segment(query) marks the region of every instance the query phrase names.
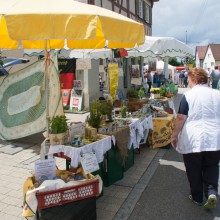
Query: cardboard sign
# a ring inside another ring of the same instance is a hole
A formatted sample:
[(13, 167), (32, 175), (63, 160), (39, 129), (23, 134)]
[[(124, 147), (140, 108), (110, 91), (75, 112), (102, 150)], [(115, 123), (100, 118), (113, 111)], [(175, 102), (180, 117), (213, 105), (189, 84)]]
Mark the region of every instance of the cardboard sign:
[(89, 59), (77, 59), (76, 64), (76, 69), (79, 70), (91, 69), (91, 60)]
[(74, 109), (72, 108), (77, 108), (80, 112), (82, 109), (82, 103), (83, 95), (82, 90), (78, 90), (72, 89), (70, 101), (70, 110)]
[(86, 174), (99, 170), (99, 167), (97, 159), (95, 153), (91, 152), (90, 153), (86, 153), (82, 154), (80, 160), (81, 158), (81, 163), (84, 171)]
[(141, 85), (142, 83), (142, 78), (140, 77), (138, 78), (131, 78), (131, 84), (137, 85)]
[(43, 178), (45, 177), (50, 180), (52, 180), (56, 175), (56, 164), (55, 159), (51, 158), (51, 159), (36, 161), (35, 164), (35, 177), (37, 181), (38, 179), (43, 177)]
[(74, 108), (79, 108), (77, 109), (81, 111), (82, 105), (82, 97), (71, 97), (70, 103), (70, 107), (71, 109)]

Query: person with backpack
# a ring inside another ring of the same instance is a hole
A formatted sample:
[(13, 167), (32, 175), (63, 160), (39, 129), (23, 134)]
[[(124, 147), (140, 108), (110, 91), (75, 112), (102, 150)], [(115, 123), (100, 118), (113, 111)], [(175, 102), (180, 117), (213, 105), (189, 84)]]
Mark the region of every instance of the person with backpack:
[(184, 73), (182, 70), (179, 74), (179, 87), (183, 88), (184, 86)]

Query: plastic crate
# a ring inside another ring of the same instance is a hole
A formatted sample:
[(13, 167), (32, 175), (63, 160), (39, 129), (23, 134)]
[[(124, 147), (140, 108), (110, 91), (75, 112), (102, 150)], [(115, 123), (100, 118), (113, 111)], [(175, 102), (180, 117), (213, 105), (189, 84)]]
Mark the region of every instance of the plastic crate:
[(91, 197), (98, 196), (99, 194), (99, 180), (95, 180), (89, 182), (74, 186), (49, 191), (45, 192), (40, 192), (36, 193), (37, 201), (38, 199), (38, 208), (39, 210), (51, 207), (68, 203), (84, 199)]
[(93, 197), (81, 200), (70, 203), (64, 204), (60, 206), (51, 207), (46, 209), (39, 210), (38, 213), (38, 219), (41, 220), (73, 220), (71, 219), (80, 220), (95, 220), (97, 219), (96, 210), (96, 197)]

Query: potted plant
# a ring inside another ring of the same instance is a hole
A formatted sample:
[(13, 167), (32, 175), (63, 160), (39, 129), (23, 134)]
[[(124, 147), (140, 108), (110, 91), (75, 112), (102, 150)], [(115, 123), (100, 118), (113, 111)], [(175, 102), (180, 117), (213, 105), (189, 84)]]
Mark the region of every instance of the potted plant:
[(151, 88), (150, 93), (151, 91), (151, 96), (154, 100), (154, 98), (159, 98), (160, 96), (160, 88)]
[(50, 122), (50, 135), (49, 133), (50, 143), (52, 145), (56, 145), (61, 144), (61, 145), (65, 143), (65, 139), (67, 138), (68, 132), (69, 127), (68, 129), (67, 119), (65, 115), (57, 115), (52, 118)]
[(166, 86), (162, 85), (161, 87), (160, 85), (160, 94), (161, 96), (165, 96), (165, 95), (167, 91)]
[(127, 92), (127, 98), (133, 98), (137, 99), (138, 97), (138, 91), (134, 89), (128, 89)]
[(100, 104), (99, 100), (94, 100), (91, 105), (90, 110), (90, 114), (88, 118), (88, 124), (92, 127), (98, 129), (100, 126), (102, 118), (102, 115), (100, 109)]
[(127, 107), (125, 106), (121, 106), (120, 111), (121, 116), (122, 118), (126, 118), (127, 114)]
[(145, 93), (143, 89), (140, 89), (138, 92), (138, 96), (141, 100), (145, 95)]
[(107, 100), (102, 100), (98, 101), (100, 102), (100, 110), (102, 115), (107, 115), (107, 118), (109, 122), (110, 122), (114, 121), (112, 119), (112, 111), (114, 108), (112, 102)]

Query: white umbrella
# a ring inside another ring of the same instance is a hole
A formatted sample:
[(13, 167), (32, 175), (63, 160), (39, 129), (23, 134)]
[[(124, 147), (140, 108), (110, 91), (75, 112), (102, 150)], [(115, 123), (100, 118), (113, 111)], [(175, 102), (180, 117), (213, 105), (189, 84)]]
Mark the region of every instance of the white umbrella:
[(158, 37), (146, 36), (145, 38), (145, 42), (142, 46), (137, 46), (131, 49), (128, 49), (128, 57), (140, 57), (138, 56), (147, 57), (160, 57), (165, 59), (164, 72), (166, 79), (168, 76), (168, 58), (171, 57), (184, 57), (188, 56), (189, 57), (193, 57), (194, 55), (193, 49), (184, 43), (172, 37)]
[[(62, 49), (66, 44), (69, 48), (90, 49), (104, 48), (107, 43), (109, 48), (121, 48), (126, 47), (130, 48), (143, 43), (144, 41), (144, 25), (115, 12), (99, 7), (70, 0), (0, 0), (0, 48), (15, 49), (21, 46), (26, 49), (45, 49), (45, 59), (47, 59), (49, 55), (47, 53), (48, 49)], [(48, 68), (47, 61), (45, 60), (45, 84), (48, 85)], [(46, 106), (47, 112), (47, 131), (49, 131), (49, 121), (48, 98), (46, 98), (47, 102)], [(46, 97), (48, 97), (48, 88), (47, 93)]]
[(146, 36), (145, 38), (145, 42), (142, 46), (137, 46), (131, 49), (127, 49), (128, 53), (128, 56), (139, 57), (137, 56), (148, 57), (163, 57), (161, 58), (170, 57), (187, 57), (185, 56), (193, 57), (194, 55), (193, 49), (184, 43), (172, 37), (160, 37)]

